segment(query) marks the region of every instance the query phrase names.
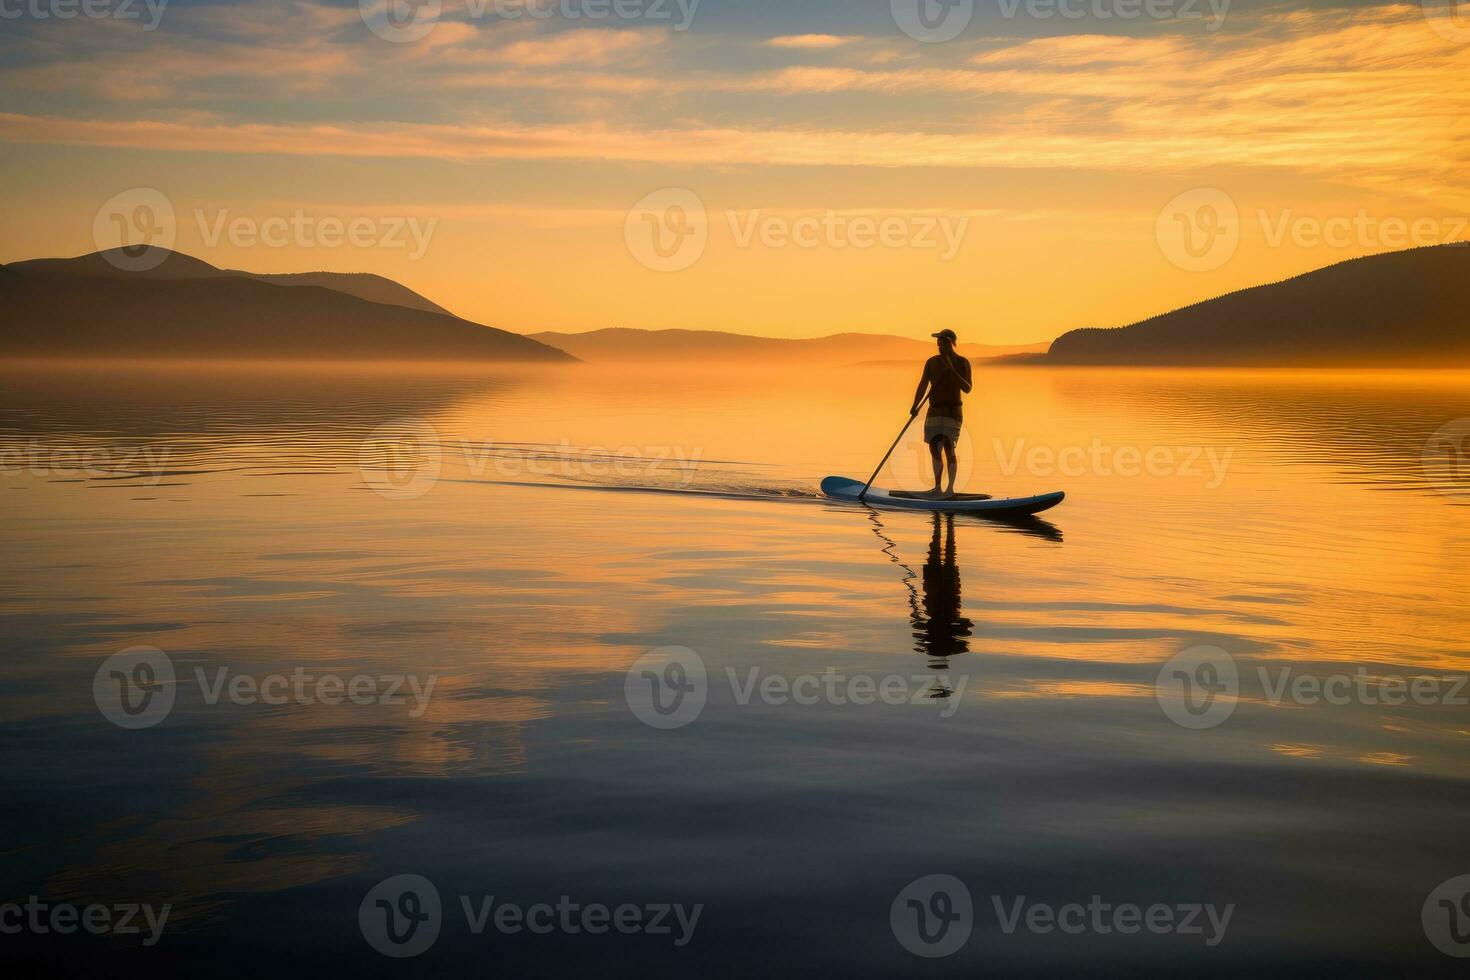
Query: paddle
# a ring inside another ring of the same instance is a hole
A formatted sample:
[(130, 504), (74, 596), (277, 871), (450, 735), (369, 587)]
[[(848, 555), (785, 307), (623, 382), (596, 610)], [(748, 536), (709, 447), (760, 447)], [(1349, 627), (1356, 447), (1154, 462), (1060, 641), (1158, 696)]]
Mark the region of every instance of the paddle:
[(918, 412), (929, 399), (927, 391), (906, 422), (890, 448), (873, 472), (863, 489), (859, 494), (857, 498), (859, 502), (863, 502), (865, 496), (876, 477), (888, 460), (917, 416)]

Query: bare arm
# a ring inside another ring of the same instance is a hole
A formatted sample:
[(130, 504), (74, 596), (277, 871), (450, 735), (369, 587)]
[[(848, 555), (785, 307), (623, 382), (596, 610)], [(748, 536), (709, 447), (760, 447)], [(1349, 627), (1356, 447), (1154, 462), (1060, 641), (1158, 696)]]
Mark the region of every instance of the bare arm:
[(968, 362), (961, 362), (961, 366), (957, 368), (954, 362), (950, 357), (946, 356), (944, 360), (947, 367), (956, 377), (963, 392), (967, 394), (973, 390), (970, 366)]
[(926, 390), (929, 385), (928, 371), (926, 366), (916, 389), (912, 406), (910, 412), (911, 416), (917, 414)]

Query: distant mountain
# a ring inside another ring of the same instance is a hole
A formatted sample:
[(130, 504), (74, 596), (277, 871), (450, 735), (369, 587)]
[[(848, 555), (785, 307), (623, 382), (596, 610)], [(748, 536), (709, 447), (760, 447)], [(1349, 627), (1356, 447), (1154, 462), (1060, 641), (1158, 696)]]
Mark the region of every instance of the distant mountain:
[[(139, 271), (126, 271), (108, 260), (104, 254), (99, 252), (69, 259), (37, 259), (12, 263), (6, 267), (22, 273), (84, 276), (113, 279), (136, 279), (141, 278), (167, 280), (213, 278), (224, 276), (243, 277), (286, 286), (309, 285), (320, 286), (373, 302), (450, 315), (448, 311), (400, 283), (374, 274), (321, 272), (268, 274), (222, 269), (179, 252), (167, 252), (155, 267)], [(149, 248), (150, 253), (163, 252)]]
[(262, 281), (285, 286), (320, 286), (373, 302), (452, 316), (449, 311), (396, 281), (372, 274), (360, 273), (311, 272), (288, 274), (267, 274), (237, 273)]
[[(260, 360), (349, 360), (571, 362), (576, 358), (535, 340), (454, 317), (396, 283), (378, 277), (309, 273), (282, 285), (273, 277), (223, 270), (181, 253), (167, 252), (148, 271), (126, 272), (101, 252), (70, 259), (31, 260), (0, 267), (0, 357), (29, 357)], [(374, 296), (394, 298), (402, 302), (373, 301)]]
[(1059, 336), (1045, 356), (1023, 358), (1034, 362), (1076, 364), (1274, 366), (1470, 367), (1470, 247), (1457, 243), (1357, 258), (1279, 282), (1238, 291), (1123, 327), (1078, 329)]
[[(233, 274), (186, 254), (152, 247), (134, 251), (121, 248), (87, 254), (72, 258), (47, 258), (18, 261), (3, 266), (7, 270), (27, 276), (35, 276), (127, 280), (149, 279), (154, 280), (173, 280), (214, 278)], [(147, 267), (136, 271), (128, 271), (130, 265)]]
[[(534, 339), (557, 347), (589, 362), (655, 362), (681, 360), (708, 361), (848, 364), (889, 360), (909, 362), (927, 357), (935, 351), (933, 342), (888, 335), (845, 333), (812, 339), (785, 339), (758, 337), (719, 331), (659, 330), (610, 328), (581, 333), (544, 332), (529, 335)], [(999, 347), (962, 343), (959, 351), (973, 359), (1047, 349), (1045, 344)]]

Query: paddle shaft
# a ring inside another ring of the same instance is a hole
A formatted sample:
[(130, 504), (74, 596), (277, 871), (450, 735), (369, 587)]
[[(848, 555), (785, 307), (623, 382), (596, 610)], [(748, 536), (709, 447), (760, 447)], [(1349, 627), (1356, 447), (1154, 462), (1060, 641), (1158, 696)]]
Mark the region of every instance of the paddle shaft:
[(863, 502), (866, 494), (879, 473), (897, 447), (913, 421), (917, 416), (918, 412), (929, 399), (929, 393), (926, 393), (909, 417), (897, 437), (872, 474), (857, 498), (859, 502)]

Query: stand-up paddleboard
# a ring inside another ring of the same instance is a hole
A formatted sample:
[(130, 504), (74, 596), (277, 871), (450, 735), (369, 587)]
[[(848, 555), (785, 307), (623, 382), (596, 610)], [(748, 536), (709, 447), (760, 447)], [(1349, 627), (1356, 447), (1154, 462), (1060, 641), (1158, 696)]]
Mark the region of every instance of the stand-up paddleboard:
[[(1022, 498), (990, 498), (983, 495), (959, 495), (950, 498), (901, 495), (873, 486), (867, 492), (862, 502), (875, 507), (921, 510), (933, 510), (982, 513), (991, 516), (1019, 516), (1039, 513), (1060, 504), (1066, 495), (1060, 491)], [(821, 489), (827, 496), (835, 499), (856, 502), (864, 486), (863, 482), (839, 476), (829, 476), (822, 481)]]

